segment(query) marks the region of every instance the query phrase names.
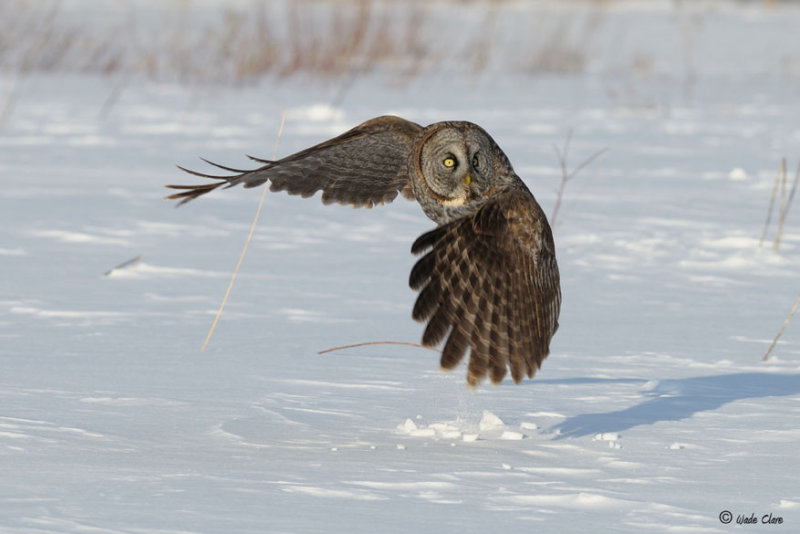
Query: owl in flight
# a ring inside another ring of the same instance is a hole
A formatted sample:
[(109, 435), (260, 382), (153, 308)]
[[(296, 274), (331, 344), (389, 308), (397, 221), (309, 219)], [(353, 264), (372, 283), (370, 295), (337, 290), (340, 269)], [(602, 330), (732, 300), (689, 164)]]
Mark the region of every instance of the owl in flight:
[(269, 182), (270, 190), (309, 197), (321, 190), (323, 203), (340, 203), (362, 208), (390, 202), (399, 194), (418, 202), (427, 216), (439, 225), (419, 237), (410, 248), (413, 254), (423, 254), (411, 270), (409, 285), (419, 292), (411, 317), (427, 324), (421, 341), (424, 346), (435, 346), (446, 338), (441, 357), (441, 368), (453, 369), (470, 349), (467, 383), (474, 387), (488, 375), (494, 385), (502, 381), (509, 368), (516, 384), (526, 375), (532, 378), (549, 352), (549, 343), (557, 328), (561, 299), (559, 275), (552, 232), (543, 211), (493, 139), (478, 125), (468, 122), (438, 122), (425, 127), (395, 116), (382, 116), (367, 121), (337, 137), (276, 161), (251, 158), (264, 165), (252, 170), (239, 170), (207, 162), (234, 175), (216, 176), (180, 168), (192, 174), (218, 181), (201, 185), (167, 185), (179, 191), (167, 197), (185, 203), (218, 188), (239, 185), (250, 188)]

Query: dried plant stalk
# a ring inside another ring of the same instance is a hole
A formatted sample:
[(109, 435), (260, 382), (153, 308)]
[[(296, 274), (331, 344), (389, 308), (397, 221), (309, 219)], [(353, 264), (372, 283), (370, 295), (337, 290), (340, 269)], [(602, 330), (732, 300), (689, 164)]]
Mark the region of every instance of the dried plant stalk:
[(783, 163), (783, 175), (782, 200), (777, 233), (774, 244), (774, 249), (778, 249), (781, 241), (785, 220), (792, 203), (800, 176), (800, 164), (799, 164), (792, 187), (787, 197), (785, 194), (786, 184), (788, 180), (786, 172), (785, 157)]
[(760, 240), (759, 245), (762, 247), (771, 221), (778, 190), (782, 175), (785, 174), (786, 162), (784, 157), (774, 182), (769, 205), (767, 217)]
[(419, 344), (409, 342), (389, 341), (374, 341), (370, 342), (365, 342), (335, 347), (319, 351), (318, 354), (323, 354), (335, 351), (372, 345), (400, 345), (426, 349), (439, 353), (441, 352), (437, 349)]
[(108, 276), (116, 271), (124, 269), (130, 267), (138, 262), (142, 259), (142, 255), (138, 255), (115, 266), (104, 273), (104, 276)]
[(797, 311), (800, 306), (800, 297), (798, 297), (793, 306), (791, 310), (769, 348), (763, 357), (761, 361), (766, 361), (775, 347), (779, 339), (782, 335), (787, 326), (791, 319)]
[[(251, 226), (249, 233), (242, 251), (236, 265), (227, 289), (217, 313), (203, 344), (200, 352), (204, 352), (220, 318), (238, 274), (240, 268), (252, 237), (260, 215), (269, 185), (268, 181), (264, 185), (258, 207)], [(273, 152), (273, 160), (276, 159), (278, 146), (284, 127), (287, 111), (284, 110), (281, 120)]]

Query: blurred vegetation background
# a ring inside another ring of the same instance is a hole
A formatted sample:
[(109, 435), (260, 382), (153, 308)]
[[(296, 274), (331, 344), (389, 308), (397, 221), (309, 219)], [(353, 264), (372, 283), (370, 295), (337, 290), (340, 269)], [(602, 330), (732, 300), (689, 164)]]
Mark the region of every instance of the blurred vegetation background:
[[(752, 13), (754, 25), (759, 13), (797, 6), (798, 2), (767, 1), (607, 0), (580, 1), (442, 0), (411, 1), (387, 0), (135, 0), (108, 2), (96, 0), (3, 0), (0, 4), (0, 71), (4, 76), (34, 72), (89, 73), (192, 83), (249, 84), (265, 76), (284, 77), (298, 75), (335, 78), (378, 71), (399, 81), (423, 73), (470, 74), (573, 75), (587, 73), (612, 77), (625, 73), (648, 78), (679, 70), (689, 78), (703, 73), (692, 72), (694, 55), (728, 53), (730, 57), (746, 61), (752, 55), (763, 71), (794, 77), (800, 73), (800, 42), (781, 44), (747, 43), (747, 34), (702, 38), (705, 28), (732, 11)], [(643, 29), (640, 18), (657, 12), (664, 24)]]

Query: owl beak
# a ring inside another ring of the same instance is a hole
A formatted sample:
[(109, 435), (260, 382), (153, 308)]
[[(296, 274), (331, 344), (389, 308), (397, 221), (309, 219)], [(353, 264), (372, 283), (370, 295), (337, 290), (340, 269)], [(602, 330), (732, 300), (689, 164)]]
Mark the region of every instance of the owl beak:
[(471, 182), (471, 175), (468, 171), (466, 175), (465, 174), (465, 179), (464, 179), (467, 186), (470, 186)]

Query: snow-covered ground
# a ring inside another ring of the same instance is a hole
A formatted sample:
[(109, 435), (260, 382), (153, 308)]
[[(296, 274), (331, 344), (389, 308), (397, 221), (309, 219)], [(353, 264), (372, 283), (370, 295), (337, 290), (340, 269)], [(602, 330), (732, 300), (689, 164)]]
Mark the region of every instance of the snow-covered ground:
[[(790, 211), (780, 250), (758, 246), (776, 170), (784, 156), (792, 173), (800, 158), (800, 79), (797, 72), (767, 78), (733, 61), (719, 62), (699, 51), (691, 64), (698, 78), (687, 82), (684, 64), (662, 66), (672, 77), (482, 75), (388, 84), (379, 73), (354, 82), (339, 105), (330, 105), (337, 83), (309, 78), (265, 79), (256, 87), (234, 89), (133, 82), (105, 117), (97, 118), (114, 80), (82, 76), (30, 74), (0, 134), (0, 531), (19, 533), (458, 532), (800, 532), (800, 319), (794, 319), (768, 363), (760, 359), (799, 293), (800, 215)], [(210, 195), (179, 209), (161, 200), (166, 183), (194, 182), (173, 164), (202, 169), (198, 155), (236, 167), (247, 164), (244, 153), (270, 157), (283, 110), (289, 111), (278, 153), (289, 154), (382, 113), (394, 113), (424, 124), (445, 119), (473, 120), (490, 131), (549, 214), (554, 204), (561, 171), (554, 149), (573, 131), (568, 160), (571, 169), (600, 149), (609, 149), (569, 183), (554, 231), (564, 294), (561, 327), (535, 380), (467, 390), (464, 369), (442, 373), (435, 352), (401, 346), (372, 346), (319, 355), (327, 347), (374, 340), (418, 341), (423, 328), (409, 317), (416, 294), (407, 287), (412, 241), (431, 226), (417, 205), (403, 200), (373, 210), (355, 210), (277, 194), (267, 195), (262, 217), (224, 313), (206, 352), (200, 351), (252, 222), (261, 191), (233, 189)], [(797, 66), (799, 9), (727, 8), (697, 29), (698, 42), (743, 29), (787, 46), (763, 52)], [(606, 22), (635, 13), (655, 27), (676, 14), (669, 7), (642, 14), (633, 8), (608, 12)], [(0, 95), (7, 95), (17, 82), (3, 74)], [(112, 267), (138, 255), (142, 260), (104, 276)], [(736, 524), (755, 515), (758, 525)]]

